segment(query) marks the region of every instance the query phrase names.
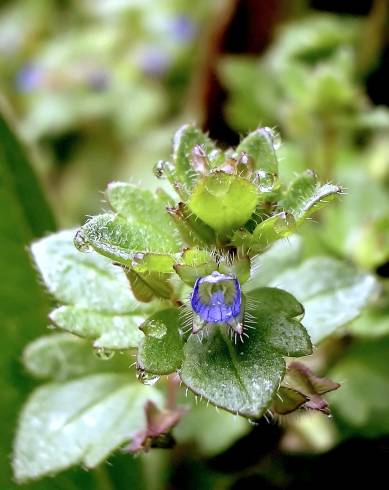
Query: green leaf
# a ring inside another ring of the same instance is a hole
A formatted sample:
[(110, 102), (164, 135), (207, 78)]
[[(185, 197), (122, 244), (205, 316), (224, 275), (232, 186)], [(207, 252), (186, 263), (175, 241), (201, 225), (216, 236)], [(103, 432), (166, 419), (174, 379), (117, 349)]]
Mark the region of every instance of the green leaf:
[(213, 404), (231, 412), (248, 417), (259, 418), (267, 408), (282, 379), (285, 368), (285, 363), (280, 355), (262, 341), (252, 334), (250, 340), (238, 346), (234, 346), (227, 333), (217, 325), (207, 331), (203, 341), (199, 342), (197, 337), (191, 336), (185, 346), (184, 350), (185, 356), (180, 375), (181, 379), (192, 391), (208, 400)]
[(367, 437), (377, 437), (389, 433), (389, 365), (387, 361), (389, 354), (389, 341), (387, 337), (371, 341), (359, 342), (349, 348), (347, 352), (328, 374), (334, 379), (345, 380), (341, 388), (331, 396), (331, 405), (336, 419), (342, 421), (347, 426), (348, 432)]
[(46, 286), (49, 291), (58, 301), (68, 304), (76, 304), (80, 307), (89, 308), (98, 311), (110, 311), (120, 313), (127, 313), (136, 309), (137, 303), (131, 293), (125, 274), (121, 268), (113, 266), (109, 260), (94, 253), (82, 253), (75, 248), (73, 242), (74, 230), (66, 230), (34, 242), (31, 247), (32, 255)]
[(175, 236), (167, 229), (162, 230), (155, 227), (150, 223), (134, 223), (114, 214), (103, 214), (94, 217), (81, 227), (75, 239), (84, 247), (89, 245), (100, 254), (128, 267), (133, 267), (141, 266), (146, 255), (150, 252), (154, 255), (162, 255), (160, 262), (156, 256), (152, 261), (147, 270), (155, 272), (172, 272), (173, 259), (170, 255), (180, 250)]
[(188, 203), (189, 208), (202, 220), (218, 232), (225, 233), (244, 224), (251, 216), (255, 208), (258, 201), (258, 191), (254, 184), (238, 176), (229, 174), (222, 172), (217, 172), (208, 176), (202, 178), (195, 187)]
[(128, 357), (122, 356), (117, 356), (104, 360), (98, 357), (91, 349), (89, 343), (67, 333), (61, 333), (40, 337), (27, 345), (23, 353), (23, 364), (30, 374), (38, 378), (61, 381), (100, 371), (105, 371), (128, 370)]
[(360, 272), (350, 265), (334, 259), (325, 257), (315, 257), (305, 261), (300, 265), (285, 271), (271, 280), (270, 285), (278, 287), (293, 294), (304, 306), (305, 310), (304, 324), (308, 331), (314, 344), (319, 342), (339, 328), (357, 317), (377, 290), (377, 284), (374, 276), (366, 273)]
[(164, 206), (159, 198), (149, 190), (141, 188), (133, 184), (120, 182), (113, 182), (108, 185), (106, 192), (107, 199), (113, 210), (121, 216), (131, 222), (145, 224), (151, 224), (165, 234), (168, 229), (170, 233), (175, 234), (176, 230)]
[(15, 443), (13, 467), (16, 479), (19, 483), (57, 472), (75, 464), (81, 463), (89, 468), (95, 467), (113, 451), (132, 438), (137, 432), (146, 428), (145, 405), (149, 399), (161, 407), (161, 395), (155, 388), (129, 382), (128, 375), (107, 373), (93, 375), (63, 383), (52, 383), (37, 389), (29, 399), (21, 415)]
[(193, 168), (191, 164), (191, 153), (195, 145), (201, 145), (206, 153), (209, 153), (216, 148), (213, 143), (200, 129), (193, 125), (188, 124), (182, 126), (175, 134), (173, 138), (173, 160), (175, 167), (175, 177), (179, 182), (190, 190), (193, 186), (196, 176)]
[(181, 366), (183, 358), (183, 341), (180, 330), (180, 323), (179, 310), (171, 308), (156, 313), (147, 319), (140, 327), (145, 336), (140, 343), (138, 350), (137, 363), (139, 367), (149, 373), (156, 374), (168, 374), (174, 372)]
[(364, 338), (374, 338), (387, 336), (389, 333), (389, 312), (387, 304), (386, 307), (378, 307), (370, 308), (366, 311), (350, 325), (350, 331), (355, 335)]
[(246, 249), (248, 254), (251, 256), (260, 252), (267, 248), (271, 243), (280, 239), (288, 236), (294, 231), (295, 223), (293, 216), (288, 213), (282, 212), (274, 215), (264, 220), (256, 226), (252, 234), (251, 234), (246, 231), (236, 231), (231, 242), (237, 246), (242, 246)]
[(311, 345), (308, 336), (301, 324), (294, 318), (302, 314), (302, 307), (292, 296), (282, 290), (264, 288), (252, 292), (249, 299), (254, 305), (249, 311), (254, 317), (253, 324), (254, 328), (249, 331), (250, 337), (243, 342), (233, 343), (224, 327), (214, 326), (207, 327), (203, 341), (199, 342), (197, 336), (192, 335), (184, 347), (184, 360), (180, 373), (181, 380), (193, 391), (218, 406), (234, 413), (253, 418), (259, 418), (268, 408), (274, 394), (277, 390), (285, 372), (285, 364), (281, 353), (293, 355), (305, 355), (311, 353)]
[(69, 332), (81, 337), (94, 340), (93, 345), (95, 348), (118, 349), (129, 349), (137, 346), (141, 338), (141, 334), (138, 328), (144, 319), (144, 315), (139, 315), (130, 313), (124, 314), (116, 314), (112, 312), (97, 312), (75, 306), (64, 305), (54, 310), (50, 314), (50, 318), (53, 323), (59, 327)]
[(125, 273), (121, 268), (113, 266), (109, 260), (94, 253), (81, 253), (73, 246), (72, 239), (74, 234), (72, 230), (61, 232), (35, 242), (31, 248), (33, 256), (47, 287), (56, 299), (65, 304), (52, 312), (50, 316), (53, 322), (62, 328), (83, 337), (94, 339), (94, 346), (111, 349), (125, 349), (136, 346), (141, 337), (140, 333), (137, 328), (144, 319), (139, 304), (132, 295)]
[(184, 444), (186, 445), (195, 443), (196, 449), (200, 451), (201, 455), (211, 457), (227, 449), (236, 441), (249, 432), (251, 427), (247, 420), (241, 417), (236, 417), (228, 412), (212, 410), (203, 404), (199, 404), (191, 407), (187, 414), (183, 418), (173, 432), (174, 437), (180, 445)]
[(256, 256), (251, 259), (251, 275), (249, 280), (243, 287), (244, 291), (249, 291), (271, 284), (273, 280), (287, 269), (296, 265), (301, 261), (302, 255), (302, 239), (297, 235), (293, 235), (286, 240), (281, 240), (277, 242), (269, 249), (262, 254)]
[(265, 342), (280, 353), (289, 357), (296, 357), (308, 355), (312, 353), (312, 346), (310, 338), (305, 328), (299, 321), (304, 315), (304, 309), (294, 296), (283, 290), (274, 288), (261, 288), (250, 292), (249, 297), (249, 301), (254, 304), (252, 311), (248, 308), (249, 312), (255, 317), (255, 329), (261, 330), (260, 334)]
[(322, 208), (328, 203), (343, 193), (343, 189), (339, 186), (329, 183), (322, 185), (318, 182), (316, 174), (312, 170), (307, 170), (296, 178), (290, 185), (284, 198), (280, 201), (279, 206), (280, 209), (291, 212), (296, 220), (296, 224), (301, 224), (308, 217), (315, 212)]
[[(25, 344), (45, 331), (50, 302), (38, 281), (28, 253), (28, 245), (35, 238), (55, 229), (54, 219), (41, 189), (35, 172), (30, 149), (24, 146), (15, 131), (11, 122), (3, 113), (3, 99), (0, 103), (0, 207), (1, 211), (0, 228), (1, 243), (0, 266), (2, 277), (0, 284), (1, 328), (3, 339), (0, 349), (0, 414), (0, 488), (10, 490), (18, 488), (12, 477), (9, 461), (17, 415), (22, 404), (32, 386), (32, 382), (22, 368), (20, 360)], [(58, 487), (76, 489), (82, 484), (85, 489), (93, 489), (95, 481), (92, 475), (79, 471), (75, 471), (70, 475), (63, 475), (57, 480)], [(52, 490), (54, 484), (50, 481), (44, 481), (39, 484), (39, 490)], [(38, 489), (34, 484), (30, 489)]]
[(171, 299), (174, 292), (173, 287), (170, 281), (170, 274), (166, 274), (154, 272), (139, 272), (129, 269), (125, 271), (130, 283), (132, 291), (138, 301), (149, 302), (156, 297), (167, 299)]
[(237, 153), (245, 152), (253, 160), (255, 168), (262, 170), (267, 173), (277, 176), (278, 174), (278, 164), (275, 149), (276, 141), (277, 137), (273, 131), (270, 128), (264, 127), (263, 128), (259, 128), (247, 135), (238, 146), (236, 149)]

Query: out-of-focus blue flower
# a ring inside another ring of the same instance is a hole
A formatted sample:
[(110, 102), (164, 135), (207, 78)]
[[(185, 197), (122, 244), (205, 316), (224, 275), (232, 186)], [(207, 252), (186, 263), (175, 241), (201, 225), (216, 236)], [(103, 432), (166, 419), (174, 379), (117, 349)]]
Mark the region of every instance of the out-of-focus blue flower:
[(242, 318), (242, 295), (240, 285), (238, 279), (230, 275), (224, 274), (215, 271), (211, 274), (203, 277), (196, 281), (191, 297), (191, 304), (193, 311), (198, 318), (196, 322), (194, 322), (192, 330), (194, 334), (207, 324), (225, 324), (229, 326), (238, 333), (242, 333), (241, 316)]
[(137, 58), (137, 62), (139, 67), (143, 72), (145, 74), (151, 76), (163, 76), (169, 69), (171, 65), (171, 57), (169, 53), (164, 48), (154, 45), (150, 45), (142, 48), (139, 52)]
[(107, 89), (109, 85), (109, 81), (110, 77), (108, 71), (102, 68), (96, 69), (90, 70), (87, 74), (87, 82), (90, 88), (96, 91), (103, 91)]
[(171, 24), (170, 31), (174, 40), (180, 42), (184, 43), (188, 43), (193, 40), (197, 32), (197, 26), (194, 21), (189, 17), (184, 15), (180, 15), (171, 20)]
[(44, 79), (44, 70), (37, 65), (31, 63), (24, 66), (19, 70), (16, 76), (16, 86), (19, 91), (28, 93), (33, 91), (41, 87)]

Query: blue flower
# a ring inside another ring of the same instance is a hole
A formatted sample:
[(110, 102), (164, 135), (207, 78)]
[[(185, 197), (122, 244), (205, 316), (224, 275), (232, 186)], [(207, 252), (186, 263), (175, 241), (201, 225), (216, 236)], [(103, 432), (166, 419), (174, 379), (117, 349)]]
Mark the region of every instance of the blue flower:
[(197, 279), (190, 299), (192, 309), (195, 315), (191, 332), (196, 333), (208, 324), (225, 324), (241, 336), (243, 329), (242, 316), (243, 318), (242, 297), (240, 284), (237, 278), (231, 275), (220, 273), (215, 271), (208, 275)]
[(37, 65), (30, 63), (28, 63), (21, 68), (18, 72), (16, 76), (16, 85), (19, 91), (27, 93), (35, 90), (41, 87), (43, 83), (44, 77), (44, 70)]

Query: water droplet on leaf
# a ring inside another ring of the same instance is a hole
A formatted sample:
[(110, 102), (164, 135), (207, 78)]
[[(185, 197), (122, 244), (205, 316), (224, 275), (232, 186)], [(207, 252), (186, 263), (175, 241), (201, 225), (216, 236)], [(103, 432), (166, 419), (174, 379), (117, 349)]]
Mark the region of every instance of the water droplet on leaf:
[(160, 377), (159, 375), (156, 375), (148, 373), (142, 369), (138, 368), (137, 371), (137, 378), (142, 384), (151, 386), (155, 384), (159, 381)]
[(114, 356), (115, 352), (112, 350), (107, 349), (103, 348), (99, 348), (94, 351), (97, 358), (98, 358), (101, 360), (109, 360)]
[(81, 252), (88, 252), (92, 250), (92, 248), (89, 244), (81, 229), (79, 230), (78, 230), (74, 238), (74, 244), (77, 249)]

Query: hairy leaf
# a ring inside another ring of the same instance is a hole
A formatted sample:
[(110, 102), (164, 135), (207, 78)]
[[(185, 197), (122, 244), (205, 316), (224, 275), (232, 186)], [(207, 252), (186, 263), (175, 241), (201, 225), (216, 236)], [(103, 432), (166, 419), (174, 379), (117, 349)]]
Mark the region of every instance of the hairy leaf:
[(304, 305), (305, 311), (304, 323), (312, 339), (313, 343), (317, 343), (332, 333), (338, 328), (349, 322), (359, 315), (377, 289), (377, 284), (374, 276), (357, 270), (352, 266), (340, 261), (326, 257), (316, 257), (305, 261), (300, 265), (285, 271), (271, 280), (270, 284), (290, 292)]
[(57, 472), (77, 463), (81, 463), (90, 468), (97, 466), (113, 451), (131, 439), (138, 431), (146, 428), (145, 405), (150, 400), (161, 406), (161, 395), (155, 388), (129, 382), (129, 376), (120, 374), (106, 373), (92, 375), (63, 383), (50, 383), (39, 388), (33, 393), (25, 406), (20, 418), (15, 444), (13, 465), (16, 479), (21, 482)]
[(142, 324), (140, 328), (144, 334), (144, 337), (140, 343), (138, 350), (137, 363), (140, 368), (152, 374), (168, 374), (174, 372), (181, 366), (183, 358), (183, 340), (180, 330), (180, 323), (179, 310), (171, 308), (156, 313), (150, 317)]
[[(100, 254), (128, 267), (136, 266), (138, 261), (140, 261), (144, 258), (144, 254), (152, 253), (163, 256), (162, 265), (158, 261), (154, 262), (154, 268), (149, 268), (150, 271), (159, 272), (172, 272), (172, 268), (173, 260), (169, 261), (169, 256), (174, 253), (180, 251), (175, 237), (168, 229), (161, 231), (161, 229), (156, 228), (150, 223), (135, 223), (118, 216), (111, 214), (102, 214), (91, 218), (79, 231), (76, 239), (83, 242), (83, 246), (89, 245)], [(168, 270), (166, 270), (166, 255), (168, 258)]]
[(94, 339), (94, 346), (103, 348), (124, 349), (136, 346), (141, 337), (138, 326), (145, 318), (142, 314), (140, 305), (133, 296), (123, 270), (112, 265), (109, 260), (94, 253), (82, 253), (77, 250), (72, 243), (73, 231), (64, 231), (40, 240), (34, 243), (31, 248), (33, 256), (47, 287), (57, 300), (66, 304), (51, 312), (51, 320), (62, 328), (83, 337)]
[(254, 328), (249, 331), (249, 338), (235, 344), (231, 339), (224, 327), (208, 326), (203, 339), (200, 343), (198, 337), (194, 335), (190, 337), (184, 349), (184, 361), (180, 374), (182, 380), (191, 390), (218, 406), (234, 413), (253, 418), (259, 418), (268, 407), (284, 375), (285, 365), (282, 354), (299, 355), (307, 355), (312, 351), (308, 335), (295, 317), (301, 315), (302, 307), (292, 296), (285, 292), (275, 289), (263, 288), (252, 292), (250, 297), (255, 306), (250, 313), (255, 317), (251, 324)]
[(322, 185), (317, 181), (317, 175), (312, 171), (308, 170), (299, 175), (290, 185), (284, 198), (279, 202), (279, 208), (291, 212), (295, 219), (297, 225), (302, 223), (309, 216), (326, 205), (326, 204), (343, 193), (342, 187), (329, 183)]

